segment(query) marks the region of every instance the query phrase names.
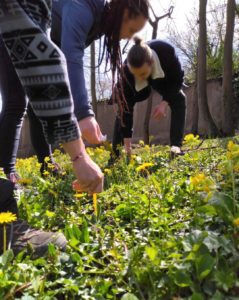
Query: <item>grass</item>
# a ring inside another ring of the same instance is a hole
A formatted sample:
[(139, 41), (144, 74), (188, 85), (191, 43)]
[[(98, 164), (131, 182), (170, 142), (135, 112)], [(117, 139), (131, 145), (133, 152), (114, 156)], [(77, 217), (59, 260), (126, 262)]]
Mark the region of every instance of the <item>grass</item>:
[(14, 258), (11, 251), (7, 251), (0, 259), (0, 298), (5, 299), (120, 299), (124, 300), (147, 299), (151, 300), (166, 299), (216, 300), (225, 299), (238, 299), (239, 289), (239, 270), (238, 247), (239, 227), (238, 194), (239, 146), (236, 138), (228, 143), (228, 140), (208, 140), (203, 143), (196, 137), (189, 135), (185, 140), (186, 155), (171, 161), (169, 157), (169, 148), (164, 146), (146, 146), (142, 144), (134, 150), (134, 154), (129, 164), (124, 156), (111, 168), (106, 168), (109, 157), (109, 146), (88, 150), (91, 157), (101, 166), (105, 174), (105, 191), (97, 197), (97, 216), (94, 212), (93, 199), (86, 194), (80, 194), (72, 190), (71, 185), (74, 179), (68, 158), (59, 151), (54, 152), (55, 158), (61, 165), (65, 173), (64, 179), (52, 177), (49, 173), (43, 179), (39, 173), (39, 167), (35, 157), (18, 161), (17, 168), (25, 185), (19, 204), (20, 215), (33, 226), (41, 229), (64, 232), (69, 242), (66, 253), (61, 253), (50, 244), (48, 256), (33, 260), (31, 254), (21, 253)]

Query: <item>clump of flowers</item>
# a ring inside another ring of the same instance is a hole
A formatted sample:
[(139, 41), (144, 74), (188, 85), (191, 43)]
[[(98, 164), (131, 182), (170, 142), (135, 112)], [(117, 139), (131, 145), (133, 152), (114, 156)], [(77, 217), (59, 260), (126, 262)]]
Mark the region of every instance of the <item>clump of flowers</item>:
[(222, 173), (226, 175), (230, 175), (229, 179), (230, 178), (231, 179), (232, 172), (237, 173), (239, 172), (239, 145), (235, 143), (231, 140), (230, 142), (229, 140), (227, 147), (227, 151), (226, 155), (228, 159), (229, 160), (224, 160), (221, 165)]
[(232, 159), (230, 160), (237, 158), (239, 159), (239, 145), (234, 143), (233, 141), (229, 141), (228, 145), (227, 146), (227, 155), (228, 159)]
[(197, 191), (201, 192), (205, 192), (209, 193), (210, 192), (216, 188), (215, 182), (211, 178), (207, 176), (203, 173), (200, 173), (196, 175), (191, 177), (190, 180), (190, 182), (193, 188)]
[(198, 143), (199, 141), (199, 136), (197, 135), (191, 134), (189, 134), (185, 136), (184, 139), (183, 144), (186, 145), (191, 146)]

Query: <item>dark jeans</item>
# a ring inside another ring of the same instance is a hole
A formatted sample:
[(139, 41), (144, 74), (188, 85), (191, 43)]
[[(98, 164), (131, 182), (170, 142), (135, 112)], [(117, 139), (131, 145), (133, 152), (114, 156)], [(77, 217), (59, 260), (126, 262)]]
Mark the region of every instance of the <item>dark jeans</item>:
[(14, 184), (8, 180), (1, 178), (0, 179), (0, 212), (11, 212), (17, 215), (18, 215), (18, 211), (17, 204), (16, 200), (14, 196)]
[[(186, 104), (186, 97), (182, 90), (181, 89), (178, 93), (171, 95), (170, 96), (170, 100), (169, 104), (171, 111), (170, 137), (170, 145), (173, 146), (182, 146), (182, 142), (184, 133), (185, 126)], [(119, 155), (118, 145), (123, 145), (123, 137), (120, 118), (117, 115), (115, 122), (114, 127), (112, 147), (113, 147), (113, 152), (116, 156), (120, 156)]]
[(43, 163), (46, 156), (51, 157), (51, 147), (46, 142), (40, 120), (37, 118), (27, 100), (25, 93), (6, 49), (1, 39), (0, 40), (0, 91), (2, 98), (2, 111), (0, 115), (0, 165), (6, 174), (15, 172), (15, 166), (21, 131), (24, 115), (27, 108), (27, 113), (29, 117), (30, 131), (31, 141), (40, 163)]

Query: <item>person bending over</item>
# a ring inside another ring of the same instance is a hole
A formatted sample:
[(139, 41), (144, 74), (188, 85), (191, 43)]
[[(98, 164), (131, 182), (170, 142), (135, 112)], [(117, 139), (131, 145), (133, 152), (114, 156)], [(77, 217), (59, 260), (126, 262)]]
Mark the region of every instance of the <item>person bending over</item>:
[(102, 63), (105, 53), (106, 63), (110, 65), (113, 74), (113, 82), (116, 71), (120, 72), (121, 62), (120, 40), (125, 39), (130, 39), (134, 34), (142, 29), (148, 20), (149, 14), (149, 4), (148, 0), (112, 0), (108, 1), (102, 0), (52, 0), (52, 15), (51, 38), (62, 50), (66, 58), (68, 72), (75, 108), (75, 114), (80, 126), (83, 137), (91, 144), (100, 144), (102, 135), (99, 125), (95, 119), (93, 110), (88, 98), (83, 66), (84, 66), (84, 55), (85, 49), (95, 40), (100, 39), (100, 59)]
[(127, 155), (131, 156), (131, 144), (133, 129), (133, 119), (134, 107), (136, 103), (148, 99), (153, 89), (162, 96), (162, 101), (153, 108), (152, 117), (158, 121), (167, 115), (168, 106), (171, 110), (170, 141), (171, 151), (177, 154), (182, 154), (181, 149), (185, 125), (186, 99), (182, 90), (184, 74), (181, 64), (176, 54), (174, 47), (165, 41), (159, 40), (153, 40), (147, 43), (138, 37), (134, 38), (135, 43), (128, 53), (124, 66), (124, 74), (122, 80), (122, 84), (118, 86), (117, 93), (119, 88), (123, 88), (124, 99), (126, 103), (122, 116), (117, 115), (114, 126), (113, 141), (113, 153), (117, 158), (119, 155), (118, 145), (124, 145)]

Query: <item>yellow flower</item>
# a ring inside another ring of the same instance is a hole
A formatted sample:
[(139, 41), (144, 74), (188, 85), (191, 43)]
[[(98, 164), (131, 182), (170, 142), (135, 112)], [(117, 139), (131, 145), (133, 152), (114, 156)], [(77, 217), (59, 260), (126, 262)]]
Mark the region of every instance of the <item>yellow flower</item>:
[(43, 174), (45, 176), (47, 176), (51, 174), (47, 171), (44, 171)]
[(206, 176), (204, 175), (206, 174), (200, 173), (199, 174), (195, 176), (190, 178), (190, 182), (191, 182), (193, 186), (197, 186), (199, 184), (204, 180), (205, 180)]
[(0, 213), (0, 224), (4, 224), (11, 223), (17, 219), (16, 215), (10, 212), (4, 212)]
[(85, 196), (84, 195), (83, 193), (77, 193), (73, 196), (75, 196), (75, 198), (79, 199)]
[(47, 163), (50, 161), (50, 157), (46, 156), (48, 157), (45, 157), (44, 161)]
[(137, 170), (135, 171), (139, 172), (143, 171), (147, 168), (151, 167), (155, 164), (151, 163), (145, 163), (143, 164), (135, 169)]
[(140, 146), (144, 146), (144, 141), (143, 140), (139, 140), (139, 144)]
[(235, 144), (234, 143), (231, 139), (228, 143), (227, 148), (230, 152), (231, 151), (233, 150)]
[(227, 151), (228, 149), (227, 155), (228, 159), (230, 159), (239, 158), (239, 145), (234, 143), (233, 141), (229, 141), (227, 147)]
[(197, 142), (199, 140), (199, 136), (197, 134), (196, 136), (193, 134), (189, 134), (185, 136), (184, 139), (183, 143), (185, 144), (189, 144)]
[(47, 167), (52, 170), (56, 168), (56, 166), (54, 164), (50, 163), (48, 163)]
[(104, 151), (102, 148), (98, 147), (95, 149), (95, 155), (99, 155), (103, 153)]
[(45, 213), (47, 217), (51, 218), (55, 216), (55, 212), (54, 212), (47, 210), (46, 209), (46, 213)]
[(23, 185), (27, 185), (32, 183), (32, 179), (22, 178), (18, 180), (18, 183)]
[(239, 218), (237, 218), (233, 220), (233, 224), (238, 227), (239, 225)]
[(106, 168), (105, 170), (104, 168), (104, 173), (110, 175), (112, 174), (112, 171), (110, 169)]

